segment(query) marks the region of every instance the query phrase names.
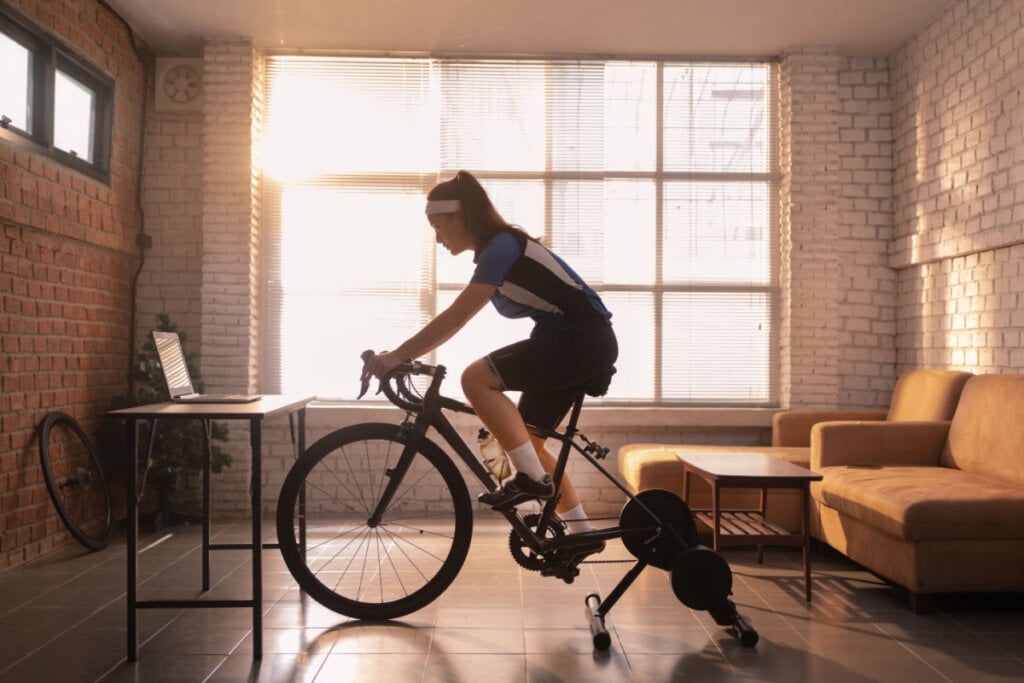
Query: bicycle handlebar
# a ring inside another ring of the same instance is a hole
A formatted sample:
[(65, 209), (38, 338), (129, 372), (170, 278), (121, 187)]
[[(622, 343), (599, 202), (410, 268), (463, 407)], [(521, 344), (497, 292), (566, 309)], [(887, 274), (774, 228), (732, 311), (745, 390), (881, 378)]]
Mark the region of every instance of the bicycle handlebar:
[[(395, 405), (405, 410), (416, 412), (423, 409), (423, 397), (413, 392), (408, 380), (410, 376), (426, 375), (432, 377), (436, 375), (439, 369), (443, 370), (443, 366), (435, 366), (412, 360), (408, 360), (401, 363), (380, 378), (378, 393), (383, 393)], [(370, 385), (371, 377), (366, 370), (366, 365), (376, 354), (371, 350), (366, 350), (360, 356), (363, 361), (363, 373), (361, 379), (361, 390), (357, 398), (363, 398)]]

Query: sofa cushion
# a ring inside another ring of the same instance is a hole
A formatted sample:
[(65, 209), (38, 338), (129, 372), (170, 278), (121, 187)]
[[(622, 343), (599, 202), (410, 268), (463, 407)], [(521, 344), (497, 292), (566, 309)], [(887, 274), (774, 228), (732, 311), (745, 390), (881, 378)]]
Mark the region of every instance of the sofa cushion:
[(701, 453), (714, 452), (730, 453), (759, 452), (769, 453), (780, 459), (806, 467), (809, 465), (810, 449), (797, 447), (781, 447), (675, 444), (634, 443), (621, 446), (618, 451), (618, 468), (624, 479), (635, 491), (660, 488), (672, 491), (681, 490), (684, 467), (677, 454), (686, 451)]
[(843, 514), (868, 524), (891, 536), (911, 541), (969, 539), (1024, 539), (1024, 487), (988, 477), (945, 467), (902, 467), (896, 466), (876, 468), (835, 466), (822, 468), (824, 479), (811, 485), (812, 497)]
[(919, 369), (909, 371), (901, 375), (894, 388), (886, 420), (892, 421), (947, 421), (952, 419), (965, 384), (973, 375), (969, 372), (932, 369)]
[(947, 441), (940, 462), (946, 466), (1024, 486), (1024, 374), (999, 374), (974, 376), (965, 386), (950, 428)]

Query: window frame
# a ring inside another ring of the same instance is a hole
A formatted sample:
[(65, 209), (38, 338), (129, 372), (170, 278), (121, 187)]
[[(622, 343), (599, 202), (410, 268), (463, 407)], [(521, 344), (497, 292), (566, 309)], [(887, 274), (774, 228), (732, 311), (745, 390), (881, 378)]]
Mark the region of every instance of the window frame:
[[(0, 3), (0, 33), (26, 48), (32, 59), (29, 87), (29, 114), (31, 121), (31, 130), (24, 130), (13, 125), (0, 125), (0, 138), (22, 148), (37, 152), (66, 166), (109, 184), (113, 128), (113, 108), (115, 81), (79, 55), (58, 39), (16, 15), (6, 4)], [(92, 112), (90, 162), (85, 158), (58, 148), (54, 144), (57, 115), (55, 108), (55, 85), (57, 72), (61, 72), (79, 82), (94, 94), (95, 100)]]
[[(768, 238), (771, 244), (768, 256), (768, 279), (762, 283), (666, 283), (661, 274), (663, 253), (659, 253), (656, 278), (649, 284), (622, 284), (602, 283), (594, 288), (600, 292), (637, 293), (650, 294), (654, 300), (655, 334), (650, 368), (654, 383), (651, 397), (644, 400), (603, 398), (593, 401), (597, 406), (684, 409), (770, 409), (778, 406), (780, 394), (781, 294), (778, 235), (780, 228), (779, 184), (781, 180), (779, 152), (777, 63), (770, 59), (757, 60), (756, 65), (768, 67), (771, 86), (766, 104), (766, 127), (769, 132), (767, 165), (764, 171), (740, 172), (693, 170), (666, 170), (663, 161), (665, 138), (662, 74), (667, 65), (721, 63), (739, 65), (756, 63), (745, 59), (697, 60), (669, 57), (643, 58), (602, 56), (597, 58), (573, 57), (577, 61), (630, 62), (643, 61), (655, 63), (658, 71), (656, 165), (653, 170), (585, 171), (472, 169), (486, 187), (489, 182), (505, 180), (536, 180), (546, 185), (544, 215), (551, 217), (550, 184), (560, 180), (600, 179), (651, 180), (656, 188), (655, 206), (659, 251), (665, 229), (664, 196), (666, 185), (672, 182), (730, 181), (764, 183), (769, 197)], [(662, 386), (665, 376), (662, 338), (665, 296), (688, 294), (749, 294), (767, 300), (767, 318), (771, 325), (767, 341), (766, 394), (755, 399), (706, 400), (666, 399)], [(270, 390), (280, 389), (283, 371), (278, 330), (267, 327), (262, 345)], [(465, 285), (443, 281), (431, 260), (436, 258), (435, 249), (424, 268), (434, 274), (429, 290), (421, 298), (435, 307), (425, 311), (427, 319), (438, 312), (442, 298), (454, 294)], [(386, 175), (398, 186), (420, 181), (424, 194), (438, 179), (450, 177), (457, 169), (442, 166), (426, 174), (410, 171), (372, 174), (379, 180)], [(270, 282), (277, 276), (266, 271), (263, 281), (264, 306), (284, 303), (279, 282)], [(331, 182), (358, 184), (362, 176), (345, 172), (327, 174)], [(264, 177), (264, 202), (281, 191), (282, 183)], [(449, 57), (423, 55), (423, 59), (436, 61), (499, 60), (494, 57)], [(509, 61), (567, 61), (559, 57), (511, 57)], [(532, 226), (532, 233), (548, 238), (549, 221), (543, 227)], [(281, 237), (278, 226), (263, 234), (273, 242), (272, 232)], [(264, 217), (272, 222), (274, 212), (264, 205)], [(272, 319), (280, 323), (280, 317), (266, 315), (263, 325), (270, 325)], [(262, 251), (265, 257), (272, 251), (272, 247)]]

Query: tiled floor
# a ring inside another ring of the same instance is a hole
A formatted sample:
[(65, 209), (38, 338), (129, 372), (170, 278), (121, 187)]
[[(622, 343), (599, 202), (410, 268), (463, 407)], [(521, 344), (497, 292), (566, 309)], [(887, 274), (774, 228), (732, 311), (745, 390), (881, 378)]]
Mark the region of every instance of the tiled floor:
[[(693, 612), (676, 601), (666, 572), (648, 568), (608, 615), (613, 644), (607, 652), (595, 651), (584, 613), (584, 599), (591, 591), (606, 595), (630, 565), (591, 563), (571, 586), (519, 568), (508, 554), (505, 522), (478, 512), (476, 534), (467, 564), (453, 586), (435, 603), (397, 623), (353, 622), (302, 597), (275, 550), (264, 551), (264, 659), (253, 662), (249, 609), (141, 610), (139, 662), (126, 662), (125, 548), (122, 540), (95, 554), (73, 549), (0, 576), (0, 681), (71, 683), (82, 681), (332, 681), (403, 683), (407, 681), (616, 681), (826, 681), (830, 683), (881, 681), (1024, 681), (1024, 626), (1019, 599), (942, 607), (934, 615), (916, 616), (905, 607), (905, 595), (839, 558), (815, 556), (813, 604), (805, 604), (797, 550), (769, 550), (762, 566), (751, 549), (728, 550), (725, 554), (734, 571), (734, 600), (762, 637), (756, 648), (746, 649), (702, 612)], [(141, 554), (142, 598), (187, 598), (198, 593), (198, 528), (176, 525), (169, 536)], [(243, 598), (251, 577), (245, 551), (214, 552), (212, 597)], [(615, 541), (600, 559), (630, 558), (622, 545)], [(218, 528), (222, 539), (245, 532), (244, 524)], [(157, 534), (144, 540), (143, 547), (164, 537)]]

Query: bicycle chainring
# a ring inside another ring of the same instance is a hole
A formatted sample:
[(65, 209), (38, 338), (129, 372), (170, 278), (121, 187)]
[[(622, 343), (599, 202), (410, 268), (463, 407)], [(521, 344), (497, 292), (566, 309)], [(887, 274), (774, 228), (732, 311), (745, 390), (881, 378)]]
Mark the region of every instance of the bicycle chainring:
[[(510, 532), (509, 543), (509, 548), (512, 556), (519, 565), (531, 571), (541, 571), (550, 564), (544, 557), (535, 553), (527, 546), (514, 529)], [(556, 519), (550, 521), (545, 534), (547, 538), (560, 537), (565, 535), (564, 523)], [(534, 513), (525, 516), (522, 521), (532, 529), (536, 529), (541, 515)]]

